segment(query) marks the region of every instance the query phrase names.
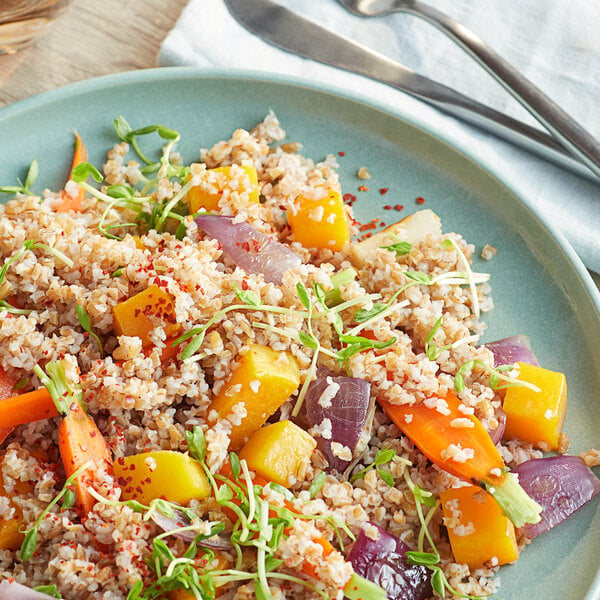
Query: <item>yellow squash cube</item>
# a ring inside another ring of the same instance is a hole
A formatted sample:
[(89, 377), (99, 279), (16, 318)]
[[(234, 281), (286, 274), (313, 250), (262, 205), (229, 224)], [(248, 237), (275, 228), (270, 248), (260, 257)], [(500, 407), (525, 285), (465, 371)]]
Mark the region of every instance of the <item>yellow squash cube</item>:
[(174, 300), (171, 295), (156, 285), (151, 285), (147, 289), (116, 305), (113, 309), (114, 330), (117, 335), (136, 336), (142, 340), (143, 347), (151, 346), (152, 342), (149, 336), (149, 332), (159, 325), (163, 326), (168, 337), (173, 337), (177, 335), (181, 327), (176, 321)]
[(210, 212), (219, 211), (219, 203), (225, 190), (241, 192), (248, 192), (250, 202), (259, 203), (259, 192), (257, 170), (252, 166), (233, 165), (206, 170), (205, 180), (198, 186), (191, 188), (187, 195), (190, 213), (195, 213), (202, 209)]
[(349, 226), (341, 193), (331, 190), (321, 198), (313, 199), (301, 195), (296, 198), (293, 205), (286, 215), (295, 239), (305, 247), (310, 248), (329, 249), (333, 251), (341, 251), (350, 238)]
[(502, 512), (495, 499), (479, 486), (467, 486), (446, 490), (440, 494), (444, 519), (448, 531), (449, 539), (456, 563), (466, 564), (471, 568), (479, 568), (485, 565), (500, 565), (516, 561), (518, 557), (518, 546), (516, 540), (514, 525)]
[(537, 392), (527, 387), (521, 386), (514, 386), (507, 388), (503, 406), (506, 416), (506, 429), (504, 435), (505, 439), (517, 439), (530, 442), (545, 450), (556, 450), (559, 446), (559, 436), (562, 430), (567, 408), (567, 390), (566, 379), (563, 373), (551, 371), (540, 367), (524, 363), (517, 363), (520, 373), (518, 378), (537, 386), (541, 391)]
[(254, 433), (240, 452), (239, 457), (247, 461), (249, 468), (268, 481), (272, 481), (288, 488), (300, 477), (303, 466), (309, 461), (312, 453), (316, 447), (316, 441), (305, 431), (290, 421), (286, 420), (271, 424), (263, 427)]
[(135, 500), (147, 505), (154, 499), (160, 498), (183, 505), (188, 503), (192, 499), (200, 499), (208, 497), (211, 492), (210, 485), (201, 465), (187, 454), (173, 451), (155, 451), (119, 458), (114, 463), (114, 472), (117, 483), (122, 489), (122, 500)]
[(228, 382), (213, 399), (210, 409), (216, 411), (219, 417), (224, 418), (230, 415), (234, 406), (243, 402), (247, 413), (240, 424), (232, 427), (230, 449), (237, 452), (250, 436), (263, 425), (266, 421), (290, 396), (298, 388), (300, 381), (299, 367), (294, 357), (290, 353), (273, 351), (270, 347), (253, 344), (247, 353), (243, 356)]

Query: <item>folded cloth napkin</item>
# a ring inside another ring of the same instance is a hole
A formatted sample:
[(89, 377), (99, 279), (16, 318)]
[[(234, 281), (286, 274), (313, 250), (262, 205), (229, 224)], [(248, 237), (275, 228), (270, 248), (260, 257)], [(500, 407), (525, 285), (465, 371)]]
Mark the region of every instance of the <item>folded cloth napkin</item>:
[[(482, 164), (493, 166), (513, 190), (567, 238), (588, 268), (600, 274), (600, 184), (579, 176), (445, 114), (389, 86), (287, 53), (264, 42), (249, 33), (233, 19), (222, 0), (191, 0), (163, 43), (159, 56), (159, 64), (260, 70), (301, 76), (305, 79), (360, 90), (363, 95), (400, 109), (418, 122), (431, 124), (448, 139), (460, 141), (459, 147), (469, 147)], [(429, 0), (430, 4), (452, 16), (475, 32), (542, 89), (594, 135), (600, 138), (600, 38), (597, 34), (597, 24), (600, 20), (600, 3), (584, 0), (522, 0), (508, 3), (498, 0)], [(419, 73), (450, 86), (474, 98), (531, 124), (537, 124), (489, 75), (441, 33), (423, 21), (406, 14), (396, 14), (367, 20), (350, 14), (334, 0), (277, 0), (280, 4), (397, 60)]]

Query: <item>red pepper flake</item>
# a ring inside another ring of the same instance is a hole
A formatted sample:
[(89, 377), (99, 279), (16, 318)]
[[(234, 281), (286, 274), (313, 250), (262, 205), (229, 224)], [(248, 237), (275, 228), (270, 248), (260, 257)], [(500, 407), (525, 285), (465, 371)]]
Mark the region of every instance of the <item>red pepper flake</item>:
[(405, 206), (401, 205), (398, 204), (394, 206), (393, 209), (397, 211), (402, 211), (404, 207)]
[(390, 205), (384, 205), (383, 208), (385, 210), (392, 210), (392, 206)]
[(356, 196), (350, 193), (346, 193), (343, 197), (344, 202), (350, 206), (351, 206), (356, 202), (357, 198)]
[(380, 188), (379, 191), (380, 195), (385, 195), (389, 190), (389, 188)]
[(386, 227), (386, 223), (382, 221), (379, 225), (381, 227)]
[(374, 222), (370, 222), (362, 225), (359, 227), (359, 231), (361, 232), (374, 229), (376, 228), (376, 224)]
[(361, 236), (361, 240), (364, 240), (370, 238), (372, 236), (372, 232), (367, 232)]
[(345, 156), (345, 152), (343, 151), (339, 151), (338, 153), (340, 157), (344, 157)]
[(361, 192), (365, 192), (369, 190), (368, 186), (362, 185), (358, 187), (358, 191)]
[(425, 203), (425, 199), (424, 198), (419, 196), (419, 197), (416, 198), (416, 203), (420, 205), (424, 204)]

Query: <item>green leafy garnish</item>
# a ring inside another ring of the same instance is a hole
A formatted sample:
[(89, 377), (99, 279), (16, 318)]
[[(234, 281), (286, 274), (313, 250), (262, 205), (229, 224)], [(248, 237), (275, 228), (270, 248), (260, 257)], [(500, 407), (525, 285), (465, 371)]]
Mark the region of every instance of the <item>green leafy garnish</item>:
[(39, 169), (38, 160), (33, 159), (28, 169), (24, 182), (22, 183), (18, 181), (19, 185), (15, 186), (0, 186), (0, 193), (13, 194), (22, 194), (28, 196), (34, 196), (36, 195), (31, 189), (38, 177)]
[(308, 490), (310, 499), (313, 500), (322, 488), (324, 484), (326, 479), (326, 475), (324, 471), (319, 471), (315, 477)]
[(61, 599), (62, 597), (57, 588), (56, 584), (51, 584), (49, 585), (42, 585), (36, 586), (32, 589), (35, 591), (46, 594), (55, 598)]
[(457, 394), (465, 390), (464, 375), (472, 372), (475, 367), (479, 367), (485, 372), (489, 374), (489, 384), (492, 389), (498, 390), (518, 386), (526, 387), (537, 393), (541, 392), (540, 388), (532, 383), (508, 376), (502, 373), (513, 370), (515, 365), (500, 365), (496, 367), (491, 367), (479, 359), (474, 359), (460, 366), (455, 375), (454, 380), (454, 388)]
[(101, 357), (104, 354), (102, 341), (98, 335), (93, 329), (90, 316), (82, 305), (76, 303), (76, 313), (80, 324), (83, 330), (89, 334), (96, 342), (98, 346)]
[[(391, 448), (382, 448), (378, 450), (372, 463), (355, 474), (350, 478), (350, 482), (352, 483), (364, 477), (366, 473), (375, 468), (387, 464), (393, 460), (396, 455), (396, 451)], [(392, 486), (393, 484), (393, 477), (392, 479)], [(392, 475), (388, 472), (389, 475)]]
[(401, 256), (409, 254), (412, 249), (412, 245), (408, 242), (404, 241), (399, 241), (399, 242), (386, 246), (382, 246), (382, 248), (394, 252), (397, 256)]
[(46, 507), (31, 527), (24, 532), (25, 536), (20, 548), (19, 555), (21, 560), (26, 561), (32, 557), (37, 547), (38, 535), (38, 527), (53, 507), (64, 498), (67, 497), (66, 501), (63, 500), (63, 508), (68, 508), (73, 504), (69, 503), (74, 492), (71, 488), (75, 485), (76, 479), (81, 472), (90, 467), (92, 462), (88, 461), (80, 467), (69, 477), (68, 477), (60, 491)]

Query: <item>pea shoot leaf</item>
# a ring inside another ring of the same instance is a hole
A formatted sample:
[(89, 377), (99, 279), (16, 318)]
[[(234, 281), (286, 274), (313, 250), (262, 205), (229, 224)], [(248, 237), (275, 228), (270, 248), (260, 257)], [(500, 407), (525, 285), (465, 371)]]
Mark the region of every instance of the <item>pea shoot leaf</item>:
[(374, 303), (372, 309), (359, 309), (355, 312), (354, 317), (354, 321), (357, 323), (363, 323), (377, 316), (381, 313), (387, 308), (387, 304), (379, 303)]
[(296, 285), (297, 296), (304, 307), (309, 311), (311, 307), (311, 301), (309, 296), (308, 291), (305, 286), (302, 282), (298, 282)]
[(302, 331), (299, 331), (298, 335), (300, 342), (308, 348), (314, 350), (316, 350), (319, 346), (319, 344), (315, 337)]
[(396, 455), (396, 451), (391, 448), (383, 448), (377, 451), (373, 464), (379, 466), (389, 463)]
[(382, 246), (382, 248), (393, 252), (398, 256), (402, 256), (410, 253), (412, 249), (412, 244), (405, 241), (401, 241), (387, 246)]
[(206, 450), (207, 446), (205, 437), (202, 430), (199, 426), (195, 426), (191, 431), (186, 431), (186, 439), (189, 451), (191, 456), (198, 461), (203, 462), (205, 458)]
[(394, 485), (394, 478), (390, 472), (382, 469), (377, 469), (377, 473), (381, 478), (388, 486), (393, 487)]

